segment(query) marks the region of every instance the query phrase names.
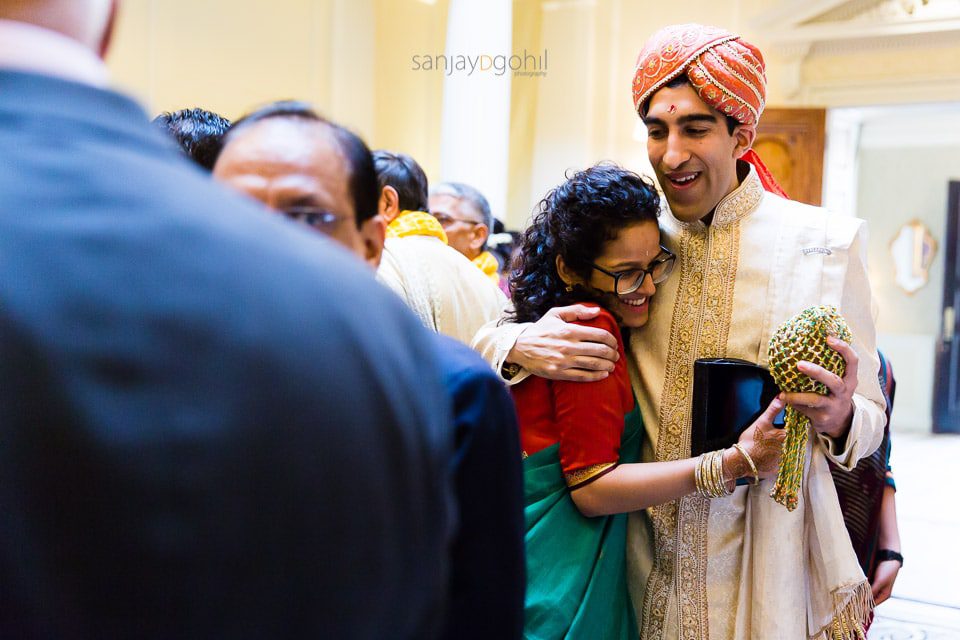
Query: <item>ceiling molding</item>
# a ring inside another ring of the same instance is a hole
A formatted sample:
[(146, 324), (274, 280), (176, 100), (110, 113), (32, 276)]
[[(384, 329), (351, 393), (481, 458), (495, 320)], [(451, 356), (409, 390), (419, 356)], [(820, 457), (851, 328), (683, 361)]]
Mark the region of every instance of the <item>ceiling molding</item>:
[(832, 23), (818, 23), (798, 26), (788, 31), (773, 32), (767, 38), (776, 44), (814, 43), (857, 40), (940, 33), (960, 33), (960, 17), (954, 18), (939, 18), (915, 19), (868, 23), (857, 21), (851, 21)]
[(919, 104), (933, 102), (960, 102), (960, 74), (955, 74), (948, 77), (933, 74), (919, 75), (909, 78), (902, 78), (857, 80), (853, 79), (819, 82), (805, 85), (795, 98), (788, 100), (784, 106), (795, 104), (814, 104), (826, 107), (835, 107), (876, 105)]
[(784, 57), (786, 66), (784, 89), (789, 102), (809, 93), (802, 85), (802, 66), (811, 53), (850, 53), (883, 48), (927, 48), (935, 42), (949, 43), (953, 39), (960, 43), (960, 0), (811, 0), (807, 2), (784, 0), (780, 5), (761, 15), (752, 23), (765, 33), (764, 40)]
[[(942, 31), (928, 34), (913, 34), (894, 37), (867, 37), (855, 40), (837, 40), (823, 41), (812, 45), (809, 51), (813, 54), (839, 54), (856, 53), (871, 50), (886, 50), (890, 49), (920, 51), (933, 48), (955, 47), (960, 45), (960, 36), (955, 32)], [(791, 44), (776, 45), (777, 50), (786, 55), (796, 47)]]
[(818, 16), (850, 3), (850, 0), (813, 0), (805, 2), (790, 0), (781, 3), (780, 5), (761, 14), (751, 21), (751, 26), (756, 28), (765, 30), (772, 27), (782, 27), (786, 25), (790, 27), (804, 23)]
[[(806, 3), (787, 1), (758, 17), (754, 22), (755, 27), (764, 29), (768, 41), (778, 46), (864, 40), (939, 33), (960, 34), (960, 0), (816, 0)], [(849, 16), (838, 20), (839, 15)]]

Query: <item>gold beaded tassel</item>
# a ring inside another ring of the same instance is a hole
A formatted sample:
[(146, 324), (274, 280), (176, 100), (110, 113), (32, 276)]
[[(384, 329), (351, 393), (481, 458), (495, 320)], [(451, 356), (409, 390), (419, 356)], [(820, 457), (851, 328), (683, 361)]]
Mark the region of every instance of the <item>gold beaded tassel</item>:
[[(797, 364), (802, 360), (818, 365), (839, 376), (844, 376), (846, 363), (842, 356), (826, 344), (826, 337), (832, 335), (848, 343), (853, 340), (846, 322), (834, 307), (820, 306), (808, 308), (781, 325), (771, 338), (769, 349), (770, 373), (781, 390), (787, 392), (810, 392), (826, 395), (828, 391), (825, 385), (812, 379), (797, 369)], [(771, 496), (790, 511), (796, 510), (801, 487), (810, 422), (808, 418), (789, 405), (785, 413), (786, 438), (775, 484)]]
[(791, 406), (787, 406), (785, 410), (785, 420), (786, 436), (783, 446), (782, 455), (775, 484), (771, 494), (775, 501), (785, 506), (789, 512), (797, 508), (799, 492), (801, 487), (810, 420)]

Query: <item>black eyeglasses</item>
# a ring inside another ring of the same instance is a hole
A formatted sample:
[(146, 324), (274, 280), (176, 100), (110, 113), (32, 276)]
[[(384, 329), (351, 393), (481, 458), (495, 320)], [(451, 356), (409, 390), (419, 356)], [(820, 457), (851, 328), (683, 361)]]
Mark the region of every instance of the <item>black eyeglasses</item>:
[(618, 272), (611, 272), (595, 264), (590, 264), (593, 268), (609, 276), (614, 278), (614, 290), (617, 295), (626, 295), (632, 293), (641, 287), (647, 275), (650, 275), (654, 284), (660, 284), (671, 274), (675, 264), (676, 256), (662, 245), (661, 252), (646, 269), (634, 269)]
[(438, 212), (431, 212), (431, 215), (445, 228), (451, 225), (455, 222), (461, 222), (467, 224), (474, 225), (481, 224), (481, 222), (459, 218), (455, 218), (446, 214)]
[(301, 206), (299, 207), (291, 207), (280, 211), (284, 216), (326, 233), (335, 227), (342, 218), (334, 213), (318, 207)]

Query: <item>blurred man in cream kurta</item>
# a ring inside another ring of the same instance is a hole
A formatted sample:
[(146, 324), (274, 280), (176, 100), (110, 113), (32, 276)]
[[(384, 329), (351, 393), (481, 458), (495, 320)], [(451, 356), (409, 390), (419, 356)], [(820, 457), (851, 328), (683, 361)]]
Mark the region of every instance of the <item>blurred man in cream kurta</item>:
[(428, 182), (426, 174), (417, 162), (407, 154), (378, 149), (373, 155), (380, 193), (378, 211), (379, 218), (388, 223), (383, 254), (376, 277), (403, 299), (427, 328), (454, 338), (468, 345), (475, 334), (483, 325), (497, 318), (506, 301), (504, 294), (462, 253), (449, 244), (449, 238), (441, 222), (428, 212)]
[[(649, 325), (631, 335), (631, 373), (647, 432), (643, 461), (689, 458), (693, 361), (699, 358), (734, 357), (766, 365), (768, 341), (779, 324), (811, 305), (834, 304), (846, 318), (854, 337), (853, 345), (833, 344), (848, 363), (848, 375), (842, 379), (822, 370), (800, 369), (828, 384), (830, 395), (788, 394), (786, 400), (809, 417), (817, 435), (810, 440), (800, 505), (792, 513), (769, 498), (772, 478), (755, 487), (739, 487), (731, 496), (709, 500), (696, 493), (631, 516), (627, 560), (642, 639), (658, 640), (856, 638), (868, 617), (873, 601), (845, 530), (826, 457), (848, 468), (877, 447), (883, 432), (884, 403), (877, 379), (878, 364), (865, 259), (865, 223), (787, 200), (750, 148), (763, 104), (765, 82), (761, 53), (729, 32), (699, 25), (679, 25), (654, 34), (641, 53), (634, 83), (634, 102), (648, 129), (648, 154), (672, 210), (660, 218), (664, 245), (678, 256), (678, 271), (653, 297)], [(531, 325), (487, 326), (474, 343), (501, 372), (515, 365), (545, 377), (589, 380), (610, 367), (607, 337), (562, 322), (584, 312), (573, 306)]]
[(454, 338), (468, 345), (479, 328), (497, 318), (506, 300), (504, 294), (464, 256), (435, 237), (420, 235), (388, 237), (385, 242), (382, 260), (376, 277), (403, 299), (427, 328)]

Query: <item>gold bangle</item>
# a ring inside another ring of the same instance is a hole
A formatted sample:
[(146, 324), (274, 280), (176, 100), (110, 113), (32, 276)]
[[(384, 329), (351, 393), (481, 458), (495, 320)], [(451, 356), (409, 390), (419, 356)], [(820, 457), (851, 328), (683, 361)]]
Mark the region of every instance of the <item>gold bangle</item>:
[(709, 452), (706, 456), (705, 468), (706, 478), (705, 482), (706, 486), (706, 493), (707, 497), (712, 498), (718, 497), (716, 480), (715, 457), (714, 452)]
[(702, 455), (698, 457), (694, 470), (695, 490), (696, 488), (697, 493), (702, 495), (701, 481), (700, 472), (700, 467), (702, 460)]
[(751, 457), (742, 445), (738, 443), (734, 443), (733, 446), (746, 460), (750, 468), (753, 478), (752, 486), (758, 485), (760, 481), (758, 469)]
[(703, 454), (703, 498), (716, 498), (716, 486), (713, 480), (713, 451)]
[(705, 462), (706, 454), (701, 454), (698, 458), (695, 468), (695, 483), (698, 494), (705, 498), (709, 498), (709, 494), (706, 490), (704, 483), (704, 476), (703, 469)]
[(724, 450), (717, 450), (715, 454), (719, 497), (722, 497), (732, 495), (733, 491), (727, 489), (726, 480), (723, 471), (723, 456)]
[(724, 449), (710, 452), (699, 455), (695, 469), (695, 483), (698, 494), (705, 498), (712, 499), (730, 495), (734, 492), (727, 489), (726, 483), (723, 472), (723, 457)]
[(716, 451), (710, 453), (710, 490), (712, 499), (720, 497), (719, 489), (719, 485), (717, 477), (716, 456)]
[(711, 499), (721, 497), (721, 490), (718, 476), (716, 451), (714, 451), (709, 453), (709, 490)]
[(699, 456), (695, 470), (695, 479), (697, 487), (697, 492), (703, 497), (708, 499), (714, 497), (711, 478), (712, 472), (712, 458), (710, 453), (704, 453)]

